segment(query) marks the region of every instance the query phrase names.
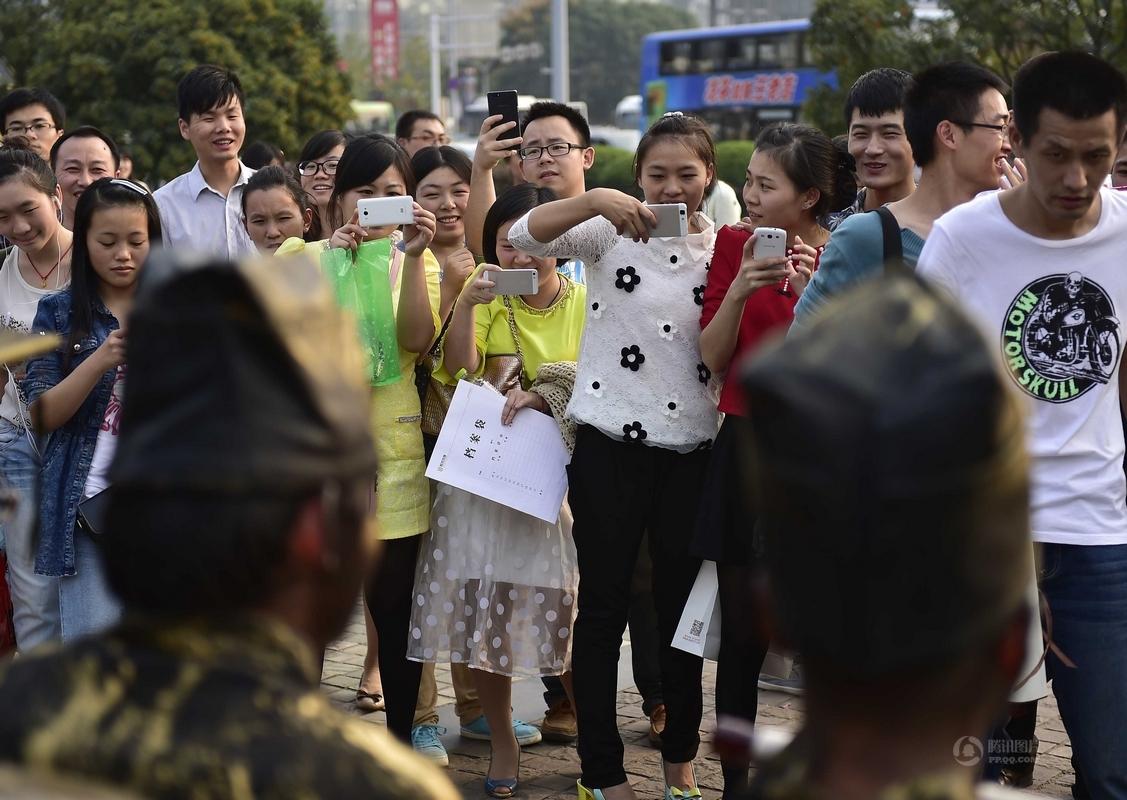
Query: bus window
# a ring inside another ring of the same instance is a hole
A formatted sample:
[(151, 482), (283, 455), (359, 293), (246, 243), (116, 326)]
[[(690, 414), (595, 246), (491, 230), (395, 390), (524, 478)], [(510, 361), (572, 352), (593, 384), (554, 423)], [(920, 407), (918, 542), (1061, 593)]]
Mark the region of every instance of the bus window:
[(753, 70), (756, 65), (756, 52), (757, 40), (752, 37), (728, 38), (728, 69), (734, 71)]
[(660, 74), (666, 75), (668, 74), (677, 75), (689, 73), (692, 65), (692, 42), (688, 41), (662, 42), (661, 49), (661, 59), (659, 69)]
[(793, 69), (798, 67), (799, 63), (798, 41), (796, 34), (783, 34), (777, 36), (763, 37), (758, 40), (758, 60), (757, 65), (759, 69)]
[(693, 72), (703, 73), (718, 72), (725, 70), (726, 42), (725, 38), (699, 41), (699, 56)]

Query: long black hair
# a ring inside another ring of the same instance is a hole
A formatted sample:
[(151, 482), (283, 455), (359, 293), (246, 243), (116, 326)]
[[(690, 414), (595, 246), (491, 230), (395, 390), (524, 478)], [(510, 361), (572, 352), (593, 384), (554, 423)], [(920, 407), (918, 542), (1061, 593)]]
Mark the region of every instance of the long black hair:
[(0, 185), (14, 178), (21, 178), (29, 186), (50, 198), (55, 198), (58, 184), (56, 177), (50, 166), (31, 147), (29, 138), (19, 135), (6, 136), (0, 147)]
[(73, 246), (71, 260), (71, 281), (70, 285), (72, 325), (66, 352), (68, 356), (74, 351), (74, 347), (92, 331), (94, 311), (102, 302), (98, 291), (99, 279), (90, 261), (87, 239), (94, 213), (107, 208), (122, 207), (134, 207), (145, 210), (150, 247), (159, 246), (162, 240), (161, 224), (156, 204), (151, 194), (133, 182), (117, 178), (101, 178), (90, 185), (79, 198), (75, 211)]
[(557, 196), (551, 189), (539, 188), (527, 183), (513, 186), (504, 191), (496, 200), (487, 212), (483, 225), (483, 234), (482, 238), (483, 254), (486, 263), (499, 265), (497, 253), (497, 241), (499, 229), (506, 223), (517, 220), (536, 207), (556, 200)]

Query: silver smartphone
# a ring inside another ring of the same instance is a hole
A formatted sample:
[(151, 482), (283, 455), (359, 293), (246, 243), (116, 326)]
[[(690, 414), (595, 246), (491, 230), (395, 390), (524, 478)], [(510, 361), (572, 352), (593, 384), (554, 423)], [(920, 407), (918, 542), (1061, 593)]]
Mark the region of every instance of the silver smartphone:
[(399, 225), (412, 224), (414, 220), (413, 199), (410, 195), (378, 198), (365, 198), (358, 201), (357, 205), (359, 224), (364, 227), (381, 227), (391, 225)]
[(756, 238), (753, 251), (753, 257), (758, 260), (768, 258), (785, 256), (787, 248), (787, 234), (785, 230), (779, 228), (763, 227), (758, 227), (753, 231)]
[(688, 233), (687, 207), (683, 202), (674, 204), (646, 204), (657, 218), (657, 225), (650, 232), (650, 236), (658, 238), (685, 237)]
[(495, 284), (492, 290), (496, 295), (532, 295), (539, 291), (538, 271), (534, 269), (503, 269), (488, 271), (485, 276)]

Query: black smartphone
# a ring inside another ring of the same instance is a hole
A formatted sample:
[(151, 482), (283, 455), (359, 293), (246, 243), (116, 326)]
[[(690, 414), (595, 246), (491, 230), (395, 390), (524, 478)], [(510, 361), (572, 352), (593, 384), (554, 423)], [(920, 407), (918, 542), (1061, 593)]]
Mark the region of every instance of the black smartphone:
[(520, 135), (518, 112), (518, 93), (514, 90), (487, 92), (488, 112), (489, 116), (500, 115), (504, 118), (497, 125), (509, 122), (517, 123), (517, 127), (506, 132), (502, 137), (507, 138), (514, 138)]

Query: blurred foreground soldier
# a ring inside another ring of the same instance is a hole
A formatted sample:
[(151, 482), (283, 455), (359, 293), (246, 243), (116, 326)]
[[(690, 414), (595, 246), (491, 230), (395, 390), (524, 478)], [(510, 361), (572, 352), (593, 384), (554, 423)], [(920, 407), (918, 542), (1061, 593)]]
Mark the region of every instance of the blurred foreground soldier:
[(340, 632), (354, 607), (375, 539), (367, 518), (376, 463), (368, 429), (368, 390), (353, 324), (343, 318), (317, 270), (298, 258), (230, 264), (181, 265), (167, 252), (151, 259), (130, 320), (130, 371), (102, 544), (109, 581), (127, 611), (119, 627), (48, 656), (18, 659), (0, 679), (0, 760), (115, 784), (150, 798), (453, 798), (457, 795), (443, 776), (376, 728), (336, 712), (319, 689), (318, 652)]
[(975, 797), (974, 782), (984, 756), (981, 740), (1005, 710), (1007, 697), (1021, 671), (1027, 636), (1026, 592), (1031, 571), (1027, 464), (1017, 403), (980, 335), (953, 305), (931, 293), (912, 277), (888, 277), (845, 296), (780, 346), (757, 357), (745, 371), (751, 475), (767, 551), (771, 606), (780, 639), (803, 654), (807, 684), (806, 720), (800, 733), (783, 754), (761, 766), (751, 789), (752, 798), (850, 800), (901, 799), (962, 800)]

